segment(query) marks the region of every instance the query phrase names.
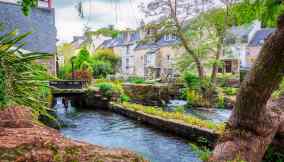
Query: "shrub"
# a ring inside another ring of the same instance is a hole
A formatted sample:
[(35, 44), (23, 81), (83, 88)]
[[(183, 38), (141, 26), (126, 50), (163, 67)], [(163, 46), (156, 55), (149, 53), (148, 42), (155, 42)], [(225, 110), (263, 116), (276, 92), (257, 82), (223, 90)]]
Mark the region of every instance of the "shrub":
[(120, 83), (110, 82), (99, 82), (101, 83), (96, 83), (95, 86), (98, 87), (103, 96), (108, 98), (115, 97), (119, 98), (121, 100), (127, 100), (127, 96), (125, 96), (124, 91)]
[(175, 112), (184, 113), (185, 113), (185, 107), (181, 106), (177, 106), (179, 107), (176, 107)]
[(129, 77), (128, 80), (129, 83), (140, 84), (146, 83), (145, 82), (145, 81), (143, 77), (133, 76), (131, 77)]
[(97, 60), (93, 62), (93, 74), (95, 78), (107, 78), (105, 77), (109, 74), (112, 74), (113, 73), (113, 69), (110, 63), (106, 61), (103, 61)]
[(230, 96), (235, 96), (237, 94), (238, 90), (238, 88), (228, 87), (224, 87), (223, 89), (223, 93)]
[(190, 72), (185, 72), (183, 77), (186, 83), (187, 87), (191, 89), (198, 90), (200, 88), (201, 84), (201, 82), (198, 76), (197, 75)]
[(129, 102), (130, 100), (129, 96), (125, 95), (122, 95), (120, 98), (121, 102)]
[(113, 94), (113, 85), (110, 83), (100, 83), (95, 85), (97, 86), (95, 87), (98, 87), (103, 96), (107, 97), (108, 98), (112, 96)]
[(279, 97), (284, 94), (284, 78), (283, 80), (279, 86), (279, 88), (273, 93), (272, 97), (275, 99)]
[(187, 89), (186, 94), (186, 100), (188, 101), (188, 105), (191, 106), (198, 106), (203, 105), (203, 99), (199, 92), (195, 90)]
[(212, 153), (208, 148), (204, 147), (201, 148), (196, 145), (192, 144), (191, 145), (192, 151), (196, 153), (202, 161), (208, 161), (210, 156), (212, 155)]
[(0, 80), (0, 92), (1, 98), (0, 102), (3, 107), (10, 104), (14, 105), (21, 105), (32, 108), (32, 112), (37, 116), (41, 114), (44, 115), (48, 115), (47, 111), (48, 101), (47, 94), (48, 96), (48, 85), (46, 81), (52, 78), (47, 74), (46, 69), (39, 65), (33, 64), (34, 60), (41, 59), (49, 58), (51, 55), (36, 53), (22, 54), (18, 47), (24, 44), (21, 42), (29, 33), (20, 36), (16, 36), (15, 32), (10, 32), (0, 36), (1, 37), (0, 42)]
[(215, 105), (219, 108), (224, 108), (225, 106), (225, 98), (223, 94), (219, 94), (217, 100), (217, 105)]
[(98, 50), (95, 54), (93, 58), (94, 58), (94, 60), (100, 61), (104, 61), (104, 62), (106, 61), (110, 63), (112, 68), (113, 68), (113, 69), (117, 67), (118, 64), (120, 59), (118, 55), (115, 54), (112, 50), (108, 49), (101, 49), (103, 50)]

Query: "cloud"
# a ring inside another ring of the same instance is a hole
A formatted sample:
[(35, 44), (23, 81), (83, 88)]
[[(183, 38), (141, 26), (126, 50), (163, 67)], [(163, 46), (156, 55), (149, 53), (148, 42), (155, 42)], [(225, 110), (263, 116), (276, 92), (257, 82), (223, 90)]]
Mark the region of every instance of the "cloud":
[(83, 6), (85, 14), (85, 18), (82, 20), (78, 15), (78, 13), (75, 7), (76, 2), (71, 0), (69, 1), (63, 1), (55, 4), (56, 14), (56, 24), (58, 32), (58, 37), (60, 41), (71, 41), (73, 36), (82, 34), (85, 25), (92, 28), (92, 29), (96, 29), (110, 25), (114, 25), (115, 27), (120, 29), (129, 28), (134, 28), (138, 26), (143, 17), (142, 13), (139, 10), (137, 6), (144, 0), (86, 0), (83, 2)]

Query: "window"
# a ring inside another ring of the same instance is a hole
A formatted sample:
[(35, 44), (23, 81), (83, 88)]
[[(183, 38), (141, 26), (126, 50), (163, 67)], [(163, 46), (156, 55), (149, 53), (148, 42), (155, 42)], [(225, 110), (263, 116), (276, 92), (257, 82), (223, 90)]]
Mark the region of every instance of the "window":
[(171, 59), (170, 55), (167, 55), (167, 60), (168, 64), (171, 64)]
[(129, 58), (126, 58), (126, 69), (129, 69)]
[(130, 51), (130, 47), (128, 45), (126, 48), (126, 55), (129, 55)]

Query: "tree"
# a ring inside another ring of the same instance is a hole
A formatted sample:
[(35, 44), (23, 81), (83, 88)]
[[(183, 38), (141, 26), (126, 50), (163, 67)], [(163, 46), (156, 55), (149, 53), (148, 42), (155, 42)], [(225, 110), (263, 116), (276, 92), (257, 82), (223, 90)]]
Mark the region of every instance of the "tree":
[(120, 57), (111, 50), (109, 49), (100, 49), (102, 50), (98, 50), (95, 54), (93, 58), (96, 60), (98, 60), (108, 62), (110, 63), (112, 68), (115, 69), (117, 68), (120, 60)]
[[(231, 3), (223, 3), (227, 8), (213, 9), (209, 9), (214, 6), (213, 1), (209, 0), (206, 1), (202, 0), (197, 1), (179, 0), (152, 0), (148, 5), (142, 4), (141, 7), (144, 12), (147, 16), (157, 16), (162, 18), (159, 32), (163, 33), (157, 35), (161, 35), (164, 33), (174, 33), (180, 38), (181, 44), (186, 51), (186, 53), (195, 65), (199, 78), (204, 82), (209, 80), (210, 87), (201, 86), (201, 91), (204, 99), (211, 102), (216, 81), (217, 70), (219, 66), (219, 60), (223, 52), (223, 45), (226, 30), (230, 21), (227, 12), (228, 8)], [(208, 62), (212, 62), (211, 67), (212, 71), (210, 80), (207, 78), (205, 67)], [(189, 22), (189, 24), (185, 24), (185, 22)], [(193, 16), (194, 18), (190, 20)]]
[(282, 123), (284, 123), (283, 112), (283, 105), (280, 104), (283, 97), (269, 105), (275, 105), (273, 106), (267, 106), (267, 103), (271, 96), (274, 90), (276, 90), (283, 78), (284, 60), (284, 14), (278, 17), (277, 29), (268, 39), (263, 46), (259, 56), (250, 72), (242, 84), (237, 98), (237, 102), (226, 128), (225, 133), (215, 148), (212, 156), (209, 161), (215, 162), (225, 162), (233, 160), (244, 160), (250, 162), (260, 162), (262, 159), (269, 145), (272, 141), (277, 133), (283, 131), (283, 127)]

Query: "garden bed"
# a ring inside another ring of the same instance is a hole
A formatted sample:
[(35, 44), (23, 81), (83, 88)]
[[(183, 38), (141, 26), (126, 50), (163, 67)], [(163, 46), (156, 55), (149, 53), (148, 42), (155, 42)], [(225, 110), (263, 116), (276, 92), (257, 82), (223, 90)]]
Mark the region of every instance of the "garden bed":
[(170, 119), (166, 119), (162, 117), (156, 116), (140, 111), (136, 111), (126, 107), (120, 104), (112, 103), (110, 103), (110, 109), (114, 112), (128, 117), (142, 122), (146, 124), (148, 124), (161, 130), (176, 134), (177, 135), (195, 142), (212, 147), (216, 142), (219, 136), (219, 133), (211, 129), (210, 129), (188, 124), (180, 120)]

